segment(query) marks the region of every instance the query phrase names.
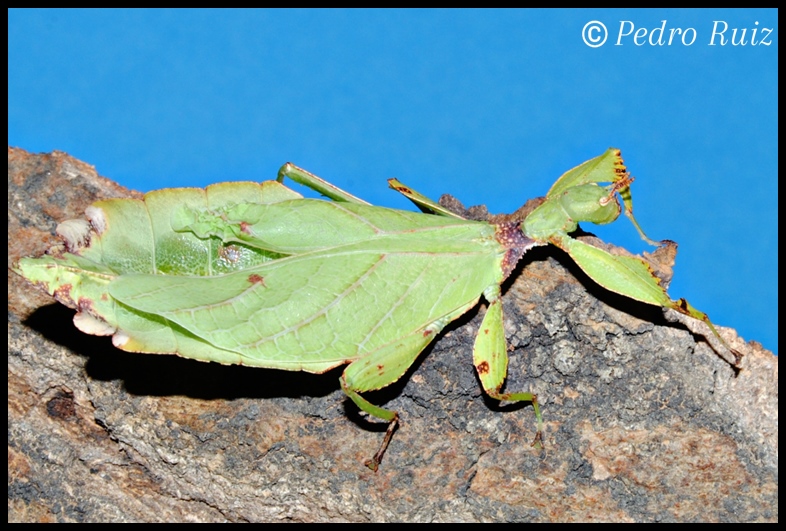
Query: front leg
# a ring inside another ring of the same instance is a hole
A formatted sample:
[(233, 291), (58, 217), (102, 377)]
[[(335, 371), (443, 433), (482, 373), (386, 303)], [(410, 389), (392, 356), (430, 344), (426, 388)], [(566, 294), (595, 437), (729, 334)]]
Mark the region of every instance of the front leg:
[(550, 241), (567, 252), (585, 273), (602, 287), (619, 294), (645, 303), (675, 310), (705, 323), (711, 332), (732, 355), (734, 360), (725, 359), (736, 368), (740, 368), (742, 354), (730, 346), (720, 335), (706, 313), (695, 308), (683, 298), (672, 300), (648, 264), (638, 257), (613, 255), (604, 250), (575, 239), (563, 233), (556, 233)]

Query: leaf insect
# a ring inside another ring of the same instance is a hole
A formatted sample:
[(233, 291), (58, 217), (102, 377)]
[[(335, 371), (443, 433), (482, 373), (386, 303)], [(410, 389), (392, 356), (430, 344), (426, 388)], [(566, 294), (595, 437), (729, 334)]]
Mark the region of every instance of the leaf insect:
[[(389, 423), (381, 447), (365, 465), (376, 471), (399, 421), (397, 412), (372, 404), (360, 394), (386, 387), (402, 377), (420, 353), (445, 326), (475, 306), (482, 295), (489, 304), (474, 345), (473, 362), (486, 395), (503, 402), (532, 402), (537, 426), (533, 446), (542, 447), (543, 420), (536, 395), (526, 392), (502, 392), (508, 362), (500, 286), (529, 248), (550, 243), (562, 248), (597, 284), (632, 299), (675, 310), (706, 323), (712, 333), (728, 348), (707, 316), (682, 299), (672, 301), (648, 265), (641, 258), (618, 256), (570, 237), (579, 222), (612, 223), (621, 214), (620, 196), (626, 213), (644, 240), (653, 245), (632, 215), (631, 180), (618, 149), (611, 149), (560, 176), (539, 206), (522, 221), (492, 223), (467, 220), (392, 179), (389, 185), (407, 196), (427, 214), (373, 206), (289, 162), (280, 169), (277, 181), (221, 183), (204, 188), (163, 189), (146, 194), (144, 200), (120, 199), (97, 201), (85, 211), (89, 222), (70, 220), (57, 226), (66, 248), (40, 258), (23, 258), (14, 269), (31, 282), (42, 286), (60, 302), (77, 310), (73, 323), (84, 333), (112, 336), (113, 345), (125, 351), (174, 354), (203, 361), (318, 373), (348, 364), (339, 380), (342, 390), (363, 412)], [(307, 199), (280, 183), (288, 176), (332, 200)], [(742, 355), (730, 349), (738, 367)]]

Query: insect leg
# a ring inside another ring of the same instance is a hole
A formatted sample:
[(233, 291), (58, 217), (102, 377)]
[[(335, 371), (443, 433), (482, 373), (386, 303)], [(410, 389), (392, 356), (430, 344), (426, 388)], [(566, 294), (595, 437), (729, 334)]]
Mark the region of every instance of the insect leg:
[(621, 256), (613, 255), (603, 250), (575, 239), (563, 234), (552, 237), (551, 242), (567, 252), (586, 274), (603, 287), (618, 294), (646, 303), (672, 309), (704, 322), (713, 334), (734, 357), (733, 366), (739, 367), (742, 356), (740, 352), (730, 347), (719, 334), (707, 315), (693, 307), (684, 299), (672, 300), (648, 264), (638, 257)]
[(531, 393), (499, 393), (507, 374), (508, 359), (506, 339), (504, 334), (502, 305), (499, 286), (495, 285), (483, 292), (490, 303), (479, 330), (474, 347), (474, 364), (482, 385), (487, 395), (497, 400), (513, 402), (528, 401), (532, 403), (535, 412), (537, 423), (537, 431), (532, 446), (542, 448), (543, 421), (536, 395)]
[(432, 213), (438, 215), (460, 219), (466, 219), (446, 208), (436, 202), (405, 185), (396, 179), (388, 179), (389, 187), (397, 191), (406, 197), (425, 213)]
[(624, 206), (624, 212), (639, 233), (641, 238), (649, 244), (655, 246), (659, 246), (660, 243), (651, 239), (646, 235), (633, 214), (632, 198), (630, 188), (630, 183), (634, 180), (629, 175), (624, 182), (624, 186), (617, 187), (615, 182), (615, 191), (618, 191), (623, 200)]
[(336, 201), (340, 201), (368, 205), (369, 203), (341, 189), (319, 177), (293, 164), (288, 162), (281, 167), (278, 173), (277, 180), (279, 183), (283, 183), (284, 177), (288, 177), (294, 181), (306, 186), (327, 197)]
[(365, 462), (366, 466), (376, 471), (387, 447), (398, 424), (398, 413), (375, 405), (363, 398), (359, 393), (381, 389), (398, 380), (408, 370), (419, 354), (436, 336), (446, 325), (476, 305), (476, 299), (432, 323), (392, 342), (355, 361), (347, 366), (340, 379), (342, 389), (362, 411), (390, 423), (382, 444), (372, 459)]
[(419, 330), (378, 350), (373, 353), (350, 364), (345, 370), (340, 379), (342, 389), (362, 411), (390, 423), (382, 444), (372, 459), (365, 462), (366, 466), (376, 471), (384, 453), (398, 424), (398, 413), (375, 405), (361, 396), (359, 392), (371, 391), (383, 388), (398, 380), (414, 362), (418, 355), (433, 338), (437, 334), (431, 333), (424, 335), (424, 330)]

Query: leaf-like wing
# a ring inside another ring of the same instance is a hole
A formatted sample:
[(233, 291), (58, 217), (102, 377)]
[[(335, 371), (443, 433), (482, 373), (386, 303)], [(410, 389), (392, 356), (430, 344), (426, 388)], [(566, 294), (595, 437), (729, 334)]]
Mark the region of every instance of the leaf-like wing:
[(304, 199), (278, 183), (227, 183), (201, 189), (171, 189), (148, 193), (143, 200), (112, 200), (95, 203), (87, 212), (92, 224), (68, 224), (63, 231), (71, 253), (21, 261), (18, 268), (26, 278), (43, 285), (60, 300), (79, 311), (74, 324), (89, 334), (113, 334), (114, 345), (129, 351), (178, 354), (201, 360), (320, 372), (376, 351), (408, 334), (432, 334), (460, 308), (469, 307), (486, 287), (502, 280), (500, 264), (505, 251), (489, 224), (357, 204)]
[[(501, 280), (500, 263), (505, 251), (493, 237), (495, 227), (485, 224), (473, 223), (446, 227), (438, 231), (393, 234), (277, 260), (238, 272), (216, 277), (181, 277), (146, 275), (124, 275), (110, 285), (111, 296), (134, 310), (158, 315), (219, 349), (240, 354), (242, 364), (274, 368), (320, 372), (367, 355), (404, 336), (417, 331), (430, 335), (428, 326), (464, 306), (473, 304), (485, 288)], [(193, 357), (187, 349), (179, 346), (177, 352), (184, 356)]]
[[(129, 311), (109, 296), (107, 286), (118, 276), (133, 273), (181, 275), (215, 275), (257, 265), (281, 256), (244, 245), (227, 245), (217, 238), (203, 239), (190, 232), (175, 232), (171, 226), (172, 212), (185, 205), (192, 208), (223, 209), (242, 201), (270, 203), (295, 199), (301, 196), (276, 182), (255, 183), (240, 182), (216, 184), (205, 189), (165, 189), (147, 194), (144, 200), (116, 199), (96, 202), (85, 212), (91, 223), (67, 221), (57, 230), (65, 240), (67, 251), (39, 258), (23, 258), (14, 268), (31, 282), (41, 285), (60, 302), (79, 311), (74, 324), (86, 333), (105, 335), (117, 331), (116, 342), (125, 344), (127, 349), (134, 350), (136, 344), (128, 341), (127, 334), (145, 338), (144, 343), (156, 345), (154, 352), (173, 352), (182, 343), (203, 342), (182, 330), (178, 330), (158, 316)], [(212, 352), (209, 356), (202, 347), (188, 347), (198, 359), (216, 359)], [(216, 361), (236, 362), (221, 358)]]
[[(476, 226), (477, 222), (346, 202), (332, 202), (309, 199), (299, 199), (268, 204), (243, 203), (220, 209), (181, 207), (174, 216), (173, 226), (179, 231), (191, 231), (201, 238), (216, 237), (225, 242), (236, 242), (281, 254), (300, 254), (357, 242), (389, 237), (395, 234), (406, 234), (412, 236), (429, 233), (434, 234), (441, 233), (440, 240), (450, 236), (442, 230), (447, 227)], [(466, 233), (459, 231), (456, 237), (463, 238)]]

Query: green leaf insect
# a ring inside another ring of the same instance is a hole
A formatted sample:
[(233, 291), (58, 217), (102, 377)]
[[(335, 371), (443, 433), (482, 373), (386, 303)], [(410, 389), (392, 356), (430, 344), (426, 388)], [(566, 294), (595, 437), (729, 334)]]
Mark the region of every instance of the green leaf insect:
[[(83, 333), (111, 336), (115, 347), (131, 352), (172, 353), (197, 360), (317, 373), (348, 364), (339, 381), (344, 392), (363, 412), (390, 423), (379, 450), (365, 465), (376, 471), (398, 423), (398, 413), (370, 403), (360, 393), (384, 388), (402, 377), (423, 349), (451, 322), (478, 304), (481, 294), (489, 304), (474, 345), (474, 364), (485, 393), (500, 401), (533, 403), (537, 426), (533, 446), (541, 447), (543, 423), (536, 395), (528, 392), (502, 392), (508, 362), (500, 286), (530, 247), (552, 243), (567, 252), (591, 279), (607, 289), (642, 302), (672, 309), (703, 321), (728, 349), (707, 317), (682, 299), (672, 301), (647, 264), (641, 258), (617, 256), (568, 236), (580, 222), (610, 223), (619, 217), (621, 196), (627, 214), (643, 238), (650, 243), (633, 216), (629, 176), (618, 150), (611, 149), (563, 174), (540, 205), (522, 221), (491, 223), (467, 220), (394, 180), (389, 183), (428, 214), (372, 206), (289, 162), (281, 168), (277, 181), (221, 183), (202, 189), (164, 189), (146, 194), (144, 200), (115, 199), (96, 202), (85, 211), (89, 221), (70, 219), (56, 228), (65, 246), (42, 257), (22, 259), (14, 269), (34, 284), (41, 285), (60, 302), (77, 310), (74, 323)], [(332, 200), (306, 199), (281, 183), (286, 176), (311, 188)], [(732, 350), (737, 366), (742, 355)]]

